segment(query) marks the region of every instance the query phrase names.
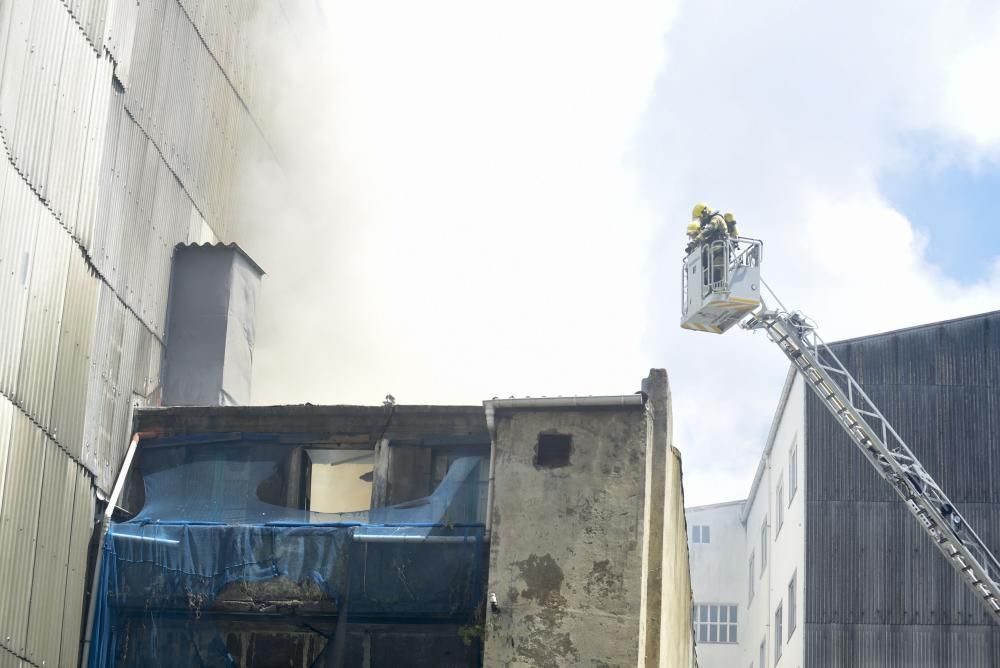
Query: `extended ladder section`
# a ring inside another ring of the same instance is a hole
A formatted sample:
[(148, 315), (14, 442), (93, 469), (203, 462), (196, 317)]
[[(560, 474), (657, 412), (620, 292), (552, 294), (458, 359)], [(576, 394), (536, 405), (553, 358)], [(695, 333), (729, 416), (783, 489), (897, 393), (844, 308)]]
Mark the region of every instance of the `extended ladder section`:
[(769, 338), (780, 347), (829, 411), (841, 425), (866, 458), (902, 499), (938, 548), (972, 588), (996, 620), (1000, 622), (1000, 564), (940, 487), (929, 474), (853, 377), (802, 316), (763, 308), (740, 323), (745, 330), (765, 330)]

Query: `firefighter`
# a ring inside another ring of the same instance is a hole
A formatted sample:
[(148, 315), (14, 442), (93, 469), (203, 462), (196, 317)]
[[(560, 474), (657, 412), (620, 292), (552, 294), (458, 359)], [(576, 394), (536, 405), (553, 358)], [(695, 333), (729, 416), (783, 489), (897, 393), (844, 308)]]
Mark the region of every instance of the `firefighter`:
[(688, 238), (688, 242), (685, 249), (685, 254), (689, 254), (693, 251), (697, 244), (695, 240), (700, 231), (700, 223), (693, 221), (688, 225), (686, 233)]
[[(705, 265), (709, 263), (708, 251), (711, 244), (716, 241), (728, 239), (729, 231), (726, 219), (717, 211), (713, 211), (706, 203), (702, 202), (695, 205), (692, 210), (693, 222), (699, 223), (699, 231), (690, 244), (691, 249), (703, 245), (705, 255), (704, 259)], [(725, 250), (716, 246), (711, 255), (711, 261), (712, 271), (705, 275), (705, 282), (710, 285), (717, 283), (723, 279), (725, 261)]]
[(732, 212), (728, 212), (724, 214), (724, 220), (727, 226), (727, 230), (728, 236), (735, 238), (739, 236), (737, 225), (734, 214)]

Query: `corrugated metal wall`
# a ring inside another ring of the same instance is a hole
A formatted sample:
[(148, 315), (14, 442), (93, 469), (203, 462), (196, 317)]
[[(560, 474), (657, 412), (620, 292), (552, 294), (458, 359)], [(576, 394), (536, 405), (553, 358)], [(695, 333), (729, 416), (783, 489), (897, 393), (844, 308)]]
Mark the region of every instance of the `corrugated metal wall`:
[[(1000, 665), (1000, 629), (989, 619), (979, 603), (937, 551), (896, 496), (863, 459), (818, 401), (809, 395), (806, 409), (806, 666), (946, 666), (991, 667)], [(834, 350), (995, 553), (1000, 547), (1000, 336), (1000, 312), (837, 344)]]
[(108, 492), (126, 449), (133, 405), (158, 402), (171, 254), (176, 243), (188, 241), (190, 220), (204, 219), (220, 239), (228, 240), (236, 208), (237, 169), (245, 151), (259, 151), (265, 143), (252, 114), (257, 66), (245, 36), (262, 6), (273, 21), (274, 8), (266, 2), (223, 3), (186, 0), (4, 0), (0, 10), (0, 315), (0, 665), (76, 665), (84, 608), (87, 554), (99, 490)]

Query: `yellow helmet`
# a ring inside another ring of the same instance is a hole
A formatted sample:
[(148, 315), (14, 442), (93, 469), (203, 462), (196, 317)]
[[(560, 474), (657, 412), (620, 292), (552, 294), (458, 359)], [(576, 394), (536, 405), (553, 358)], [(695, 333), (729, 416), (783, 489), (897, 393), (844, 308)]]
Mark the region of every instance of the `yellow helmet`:
[(731, 224), (735, 222), (735, 218), (734, 214), (730, 212), (725, 212), (724, 217), (725, 222)]
[(692, 219), (696, 219), (700, 218), (703, 213), (710, 208), (708, 204), (703, 202), (699, 202), (693, 207), (692, 212)]
[(700, 227), (698, 223), (692, 222), (687, 227), (687, 232), (686, 230), (687, 235), (693, 237), (697, 235), (700, 231)]

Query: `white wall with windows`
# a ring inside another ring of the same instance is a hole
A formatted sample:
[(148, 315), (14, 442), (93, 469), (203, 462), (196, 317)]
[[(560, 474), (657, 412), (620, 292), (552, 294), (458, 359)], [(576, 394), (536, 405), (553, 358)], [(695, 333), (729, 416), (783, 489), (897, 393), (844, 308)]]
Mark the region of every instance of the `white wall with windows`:
[(789, 375), (753, 486), (743, 514), (747, 537), (746, 560), (739, 570), (747, 572), (754, 570), (756, 580), (747, 589), (748, 600), (740, 658), (736, 666), (757, 668), (782, 667), (801, 668), (804, 659), (802, 595), (804, 564), (804, 496), (802, 488), (805, 386), (797, 375)]
[(688, 528), (690, 567), (694, 602), (692, 616), (696, 637), (696, 649), (700, 668), (728, 668), (735, 665), (739, 655), (744, 621), (746, 594), (746, 577), (744, 572), (733, 570), (733, 556), (744, 553), (746, 540), (744, 527), (740, 521), (743, 501), (687, 508), (686, 513)]
[(805, 546), (804, 466), (805, 386), (797, 375), (788, 375), (748, 500), (686, 509), (694, 602), (692, 613), (700, 668), (804, 668), (803, 597)]

